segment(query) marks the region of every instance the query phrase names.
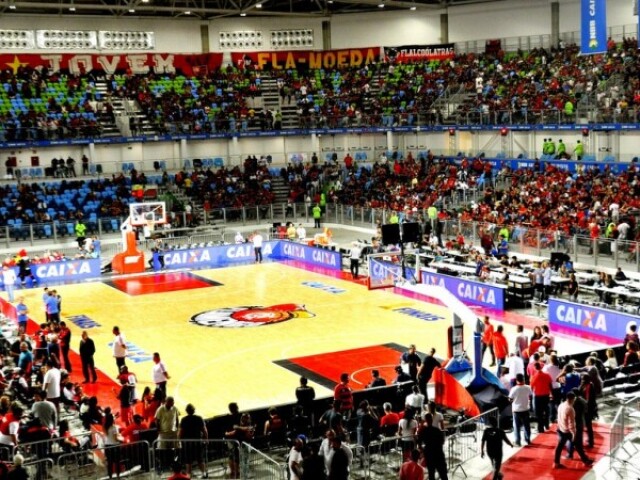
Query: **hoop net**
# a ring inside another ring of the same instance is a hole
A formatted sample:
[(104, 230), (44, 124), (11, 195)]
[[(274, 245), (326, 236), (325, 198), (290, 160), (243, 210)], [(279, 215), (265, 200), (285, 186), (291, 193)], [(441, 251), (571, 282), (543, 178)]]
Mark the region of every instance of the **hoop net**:
[(368, 284), (368, 289), (375, 289), (392, 287), (400, 283), (409, 282), (415, 282), (414, 278), (419, 278), (415, 271), (416, 261), (416, 251), (405, 251), (404, 257), (406, 278), (403, 277), (403, 271), (402, 266), (403, 256), (398, 252), (388, 252), (371, 254), (367, 256), (367, 262), (369, 275)]

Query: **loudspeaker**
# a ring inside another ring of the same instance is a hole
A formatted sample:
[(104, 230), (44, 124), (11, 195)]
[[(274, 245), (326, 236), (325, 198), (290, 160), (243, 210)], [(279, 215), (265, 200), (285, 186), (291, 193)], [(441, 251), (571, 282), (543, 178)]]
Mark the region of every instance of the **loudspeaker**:
[(382, 225), (381, 229), (382, 233), (382, 245), (394, 245), (400, 243), (400, 229), (399, 224), (385, 224), (387, 225)]
[(420, 226), (417, 222), (410, 223), (402, 223), (402, 241), (405, 243), (415, 243), (419, 242), (420, 238)]
[(551, 261), (552, 265), (558, 263), (561, 265), (567, 261), (570, 261), (570, 256), (563, 252), (552, 252), (551, 255)]

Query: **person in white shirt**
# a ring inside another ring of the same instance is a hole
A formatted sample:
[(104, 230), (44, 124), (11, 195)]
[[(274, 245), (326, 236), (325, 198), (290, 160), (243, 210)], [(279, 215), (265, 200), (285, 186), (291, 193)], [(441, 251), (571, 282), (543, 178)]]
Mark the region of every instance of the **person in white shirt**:
[(509, 370), (510, 377), (514, 379), (517, 374), (525, 375), (525, 369), (524, 362), (520, 355), (514, 354), (516, 353), (511, 353), (509, 357), (506, 360), (505, 365)]
[(119, 375), (123, 366), (126, 366), (125, 360), (127, 347), (126, 344), (126, 340), (124, 336), (120, 331), (118, 326), (114, 326), (112, 332), (114, 336), (112, 347), (112, 352), (117, 364), (118, 375)]
[[(321, 443), (318, 454), (322, 457), (324, 461), (325, 471), (326, 474), (329, 474), (332, 460), (333, 459), (334, 451), (332, 447), (333, 439), (335, 438), (336, 434), (334, 430), (331, 429), (326, 432), (326, 436)], [(353, 458), (353, 453), (351, 449), (343, 442), (339, 448), (343, 449), (349, 460), (349, 465), (351, 465)]]
[(302, 480), (302, 465), (303, 461), (302, 452), (306, 441), (306, 437), (304, 435), (300, 435), (294, 440), (294, 444), (291, 449), (288, 456), (288, 466), (290, 474), (290, 480)]
[(153, 360), (154, 364), (152, 368), (152, 377), (155, 384), (157, 388), (161, 390), (166, 397), (166, 387), (167, 381), (170, 377), (165, 365), (162, 361), (158, 352), (154, 352), (153, 356)]
[(263, 257), (262, 253), (263, 239), (262, 235), (256, 231), (252, 237), (252, 242), (254, 247), (255, 259), (255, 263), (262, 263)]
[(46, 364), (46, 372), (43, 379), (43, 389), (46, 393), (46, 399), (55, 405), (57, 410), (59, 410), (59, 406), (61, 391), (61, 372), (50, 359)]
[(433, 420), (433, 425), (443, 431), (445, 431), (445, 425), (444, 418), (443, 414), (437, 411), (436, 403), (433, 401), (429, 401), (426, 409), (426, 413), (431, 413)]
[(419, 391), (419, 387), (417, 385), (413, 385), (412, 389), (412, 393), (407, 396), (405, 400), (405, 406), (413, 409), (416, 414), (418, 414), (422, 411), (424, 404), (425, 400), (425, 396)]
[(298, 240), (302, 242), (303, 241), (306, 239), (306, 230), (301, 223), (299, 225), (297, 229), (297, 234)]
[(350, 251), (350, 271), (352, 275), (353, 279), (358, 279), (360, 258), (362, 251), (362, 249), (357, 242), (353, 242)]
[(524, 375), (520, 374), (516, 376), (516, 385), (511, 390), (509, 394), (509, 399), (512, 405), (513, 419), (513, 426), (516, 446), (521, 446), (521, 429), (524, 428), (524, 439), (527, 444), (531, 444), (531, 433), (529, 413), (530, 407), (530, 400), (533, 394), (531, 388), (524, 383)]
[(235, 236), (234, 240), (236, 244), (240, 244), (244, 243), (244, 238), (240, 232), (237, 232)]
[(17, 281), (17, 277), (14, 269), (6, 265), (3, 266), (2, 274), (4, 289), (7, 293), (10, 304), (15, 301), (14, 294), (15, 285)]

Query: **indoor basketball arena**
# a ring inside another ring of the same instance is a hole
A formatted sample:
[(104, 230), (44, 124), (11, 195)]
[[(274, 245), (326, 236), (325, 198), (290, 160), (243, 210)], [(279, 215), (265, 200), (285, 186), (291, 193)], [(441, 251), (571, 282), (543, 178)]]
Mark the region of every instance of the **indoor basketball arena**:
[(0, 479), (137, 479), (511, 479), (527, 471), (537, 479), (639, 478), (637, 420), (640, 416), (640, 226), (640, 86), (637, 0), (295, 0), (63, 0), (56, 2), (0, 0), (0, 236), (1, 274)]

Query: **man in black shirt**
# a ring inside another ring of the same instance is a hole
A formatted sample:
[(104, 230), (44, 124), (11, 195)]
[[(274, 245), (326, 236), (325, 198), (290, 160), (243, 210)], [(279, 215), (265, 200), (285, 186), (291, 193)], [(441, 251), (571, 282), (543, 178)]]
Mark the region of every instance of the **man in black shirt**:
[(79, 351), (81, 359), (83, 373), (84, 379), (84, 383), (89, 383), (90, 379), (89, 378), (91, 373), (91, 380), (94, 384), (97, 380), (97, 375), (95, 370), (94, 355), (96, 350), (93, 340), (89, 337), (87, 331), (82, 331)]
[(427, 463), (428, 476), (429, 480), (435, 480), (436, 471), (441, 480), (448, 480), (446, 460), (444, 450), (444, 445), (445, 439), (444, 432), (437, 427), (433, 426), (433, 417), (431, 413), (427, 413), (424, 418), (426, 424), (418, 431), (418, 440), (422, 449), (423, 455)]
[(408, 372), (411, 378), (415, 381), (417, 377), (418, 370), (421, 365), (421, 360), (419, 356), (416, 352), (416, 346), (411, 344), (408, 351), (403, 353), (401, 357), (401, 363), (408, 366)]
[(308, 381), (306, 377), (302, 376), (300, 379), (300, 386), (296, 388), (295, 395), (296, 393), (297, 403), (298, 405), (302, 406), (305, 415), (310, 416), (313, 423), (313, 402), (315, 398), (315, 392), (314, 388), (308, 385)]
[(373, 369), (372, 372), (372, 378), (371, 383), (367, 384), (366, 388), (372, 388), (386, 386), (386, 380), (380, 377), (379, 371), (377, 369)]
[(512, 447), (514, 446), (502, 429), (498, 428), (497, 420), (494, 416), (488, 418), (489, 427), (483, 433), (481, 444), (481, 457), (484, 458), (485, 450), (485, 444), (487, 454), (494, 468), (494, 473), (493, 480), (498, 480), (502, 478), (502, 474), (500, 473), (503, 455), (503, 442)]
[(188, 404), (185, 409), (187, 415), (181, 419), (178, 437), (183, 440), (189, 440), (186, 442), (182, 442), (182, 451), (184, 464), (186, 465), (186, 471), (189, 476), (193, 462), (197, 463), (202, 473), (202, 478), (208, 478), (208, 473), (205, 469), (205, 465), (203, 461), (203, 444), (197, 440), (208, 440), (208, 432), (206, 426), (202, 417), (195, 415), (195, 408), (192, 404)]
[(429, 354), (425, 356), (424, 360), (418, 370), (417, 377), (417, 382), (421, 393), (425, 395), (425, 404), (428, 400), (427, 385), (431, 378), (434, 370), (441, 367), (440, 363), (435, 357), (436, 352), (435, 348), (431, 348)]

